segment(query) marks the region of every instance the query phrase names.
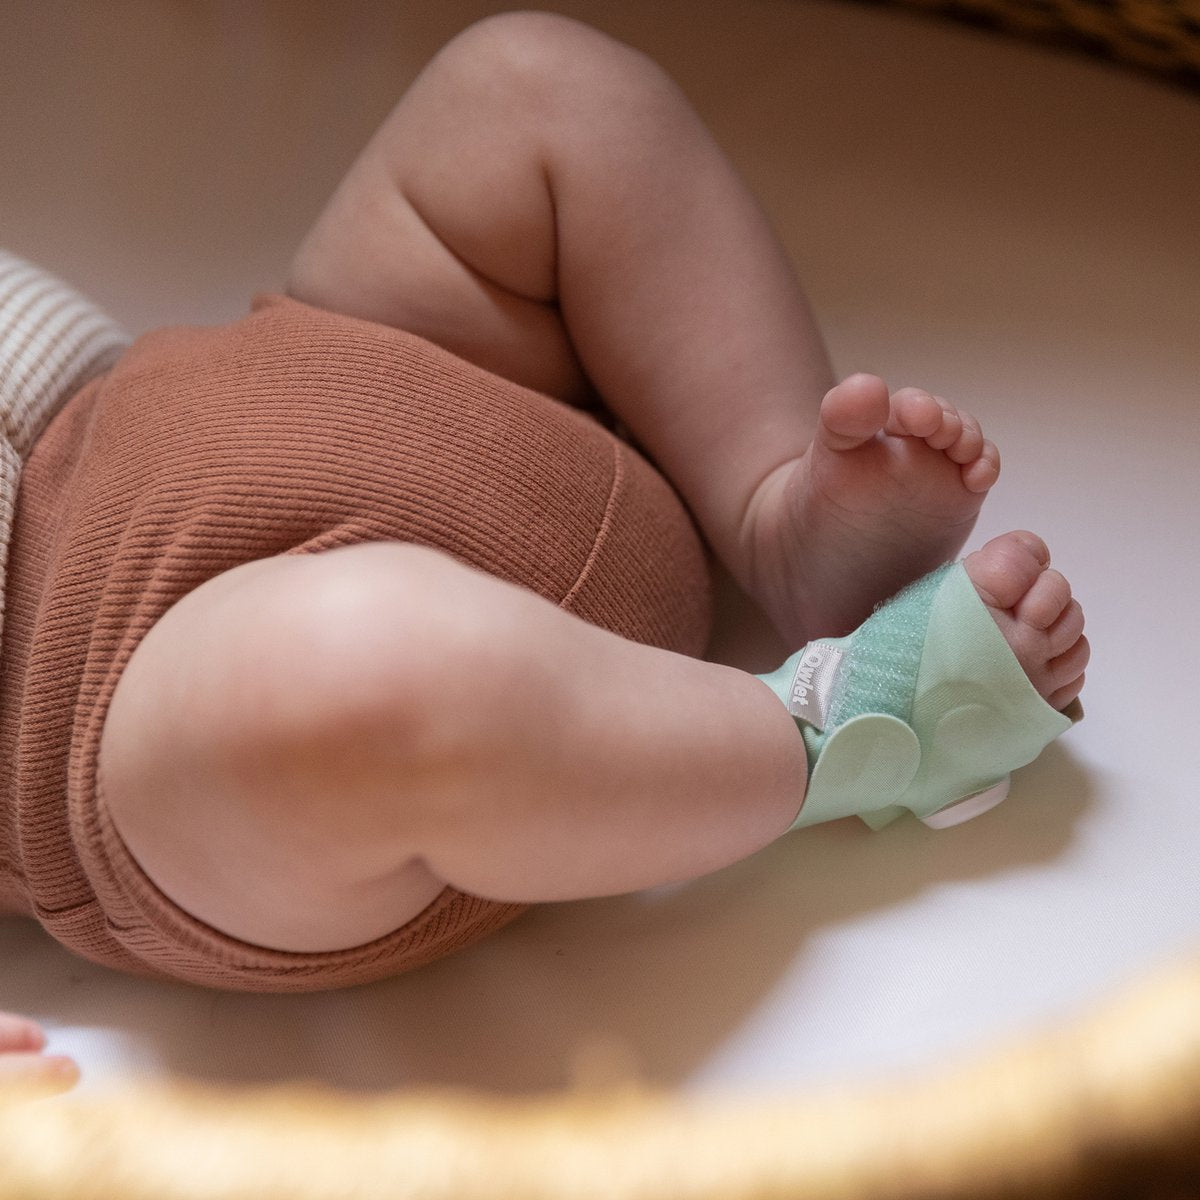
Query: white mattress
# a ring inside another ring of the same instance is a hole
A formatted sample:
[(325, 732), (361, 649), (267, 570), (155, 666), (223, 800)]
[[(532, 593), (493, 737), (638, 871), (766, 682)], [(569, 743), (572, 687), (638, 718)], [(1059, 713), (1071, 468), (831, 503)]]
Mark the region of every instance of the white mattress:
[[(1015, 526), (1042, 532), (1086, 607), (1094, 653), (1082, 724), (1016, 777), (1010, 800), (980, 820), (940, 833), (906, 821), (875, 835), (851, 821), (791, 835), (746, 862), (686, 886), (612, 899), (540, 907), (491, 940), (409, 976), (341, 993), (295, 997), (233, 995), (125, 978), (71, 957), (27, 921), (0, 919), (0, 1005), (43, 1021), (53, 1050), (78, 1057), (89, 1089), (166, 1075), (235, 1082), (309, 1078), (361, 1089), (447, 1083), (515, 1093), (563, 1086), (599, 1052), (624, 1055), (646, 1081), (687, 1091), (790, 1089), (908, 1069), (1069, 1015), (1154, 964), (1200, 950), (1199, 816), (1192, 736), (1200, 660), (1193, 614), (1200, 584), (1194, 493), (1200, 450), (1200, 223), (1196, 223), (1200, 98), (1114, 68), (889, 10), (821, 3), (577, 3), (558, 4), (651, 51), (678, 77), (759, 191), (801, 267), (842, 373), (864, 368), (956, 398), (978, 414), (1006, 457), (975, 542)], [(147, 0), (120, 31), (86, 2), (49, 7), (27, 0), (0, 49), (6, 115), (0, 192), (4, 242), (77, 282), (133, 327), (236, 316), (254, 288), (279, 284), (289, 252), (353, 152), (423, 59), (490, 4), (312, 6), (213, 6), (207, 23)]]

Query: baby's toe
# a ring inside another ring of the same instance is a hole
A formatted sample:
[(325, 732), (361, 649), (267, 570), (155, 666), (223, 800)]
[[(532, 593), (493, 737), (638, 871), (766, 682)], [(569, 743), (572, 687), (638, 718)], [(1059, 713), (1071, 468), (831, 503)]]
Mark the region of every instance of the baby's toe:
[(1086, 675), (1081, 673), (1073, 682), (1054, 691), (1045, 698), (1052, 707), (1061, 712), (1065, 708), (1081, 694), (1086, 680)]
[(956, 408), (939, 397), (933, 397), (942, 409), (942, 417), (938, 428), (924, 440), (932, 449), (941, 450), (946, 450), (957, 442), (963, 431), (962, 419)]
[(963, 561), (967, 573), (984, 603), (994, 610), (992, 614), (1015, 657), (1040, 695), (1060, 711), (1078, 697), (1083, 687), (1083, 675), (1090, 656), (1090, 647), (1083, 633), (1083, 610), (1071, 595), (1070, 583), (1056, 570), (1049, 569), (1050, 554), (1042, 539), (1027, 531), (1017, 531), (997, 537)]
[(1061, 573), (1053, 569), (1047, 569), (1038, 576), (1014, 607), (1014, 614), (1020, 621), (1038, 630), (1047, 630), (1062, 616), (1072, 599), (1070, 584)]
[(943, 407), (930, 393), (918, 388), (911, 387), (898, 390), (890, 397), (890, 412), (886, 430), (889, 434), (921, 438), (927, 441), (941, 431), (946, 416)]
[(970, 414), (958, 409), (958, 416), (961, 422), (961, 431), (955, 442), (945, 449), (947, 456), (953, 461), (963, 466), (978, 459), (983, 449), (985, 441), (979, 422)]
[(1053, 691), (1061, 690), (1081, 678), (1090, 660), (1090, 642), (1082, 635), (1068, 651), (1050, 660), (1047, 665)]
[(979, 455), (975, 460), (963, 466), (961, 471), (963, 483), (968, 491), (979, 493), (987, 492), (996, 482), (1000, 473), (1000, 456), (997, 447), (985, 438)]
[(1084, 632), (1085, 621), (1082, 607), (1077, 600), (1071, 600), (1064, 611), (1047, 630), (1047, 638), (1049, 651), (1052, 656), (1064, 653), (1075, 645)]
[(984, 602), (994, 608), (1008, 610), (1013, 609), (1045, 570), (1049, 561), (1049, 552), (1041, 538), (1027, 531), (1016, 531), (994, 538), (964, 560), (965, 569)]
[(825, 396), (821, 404), (817, 436), (822, 443), (833, 450), (842, 451), (856, 448), (875, 436), (884, 427), (889, 415), (889, 397), (886, 383), (878, 377), (864, 373), (856, 373), (834, 386)]

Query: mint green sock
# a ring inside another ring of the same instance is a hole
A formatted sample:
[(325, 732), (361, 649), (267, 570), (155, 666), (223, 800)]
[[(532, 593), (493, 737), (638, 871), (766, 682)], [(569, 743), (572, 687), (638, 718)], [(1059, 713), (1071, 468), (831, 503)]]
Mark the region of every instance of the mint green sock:
[(788, 708), (804, 738), (809, 765), (808, 791), (793, 829), (856, 814), (876, 830), (908, 811), (938, 828), (987, 810), (1006, 795), (1009, 772), (1030, 762), (1083, 714), (1077, 703), (1063, 713), (1056, 712), (1034, 689), (960, 564), (949, 564), (915, 582), (880, 608), (849, 637), (812, 642), (762, 679)]

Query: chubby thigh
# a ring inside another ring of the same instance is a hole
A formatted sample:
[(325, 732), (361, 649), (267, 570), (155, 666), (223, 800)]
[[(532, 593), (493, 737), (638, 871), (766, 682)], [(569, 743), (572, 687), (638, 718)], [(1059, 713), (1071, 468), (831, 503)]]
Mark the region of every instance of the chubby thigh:
[[(421, 750), (413, 742), (417, 713), (423, 724), (434, 703), (419, 656), (430, 644), (430, 588), (443, 565), (434, 551), (397, 543), (371, 543), (310, 555), (285, 555), (243, 564), (200, 585), (161, 617), (131, 655), (113, 694), (100, 745), (98, 769), (106, 810), (132, 857), (166, 896), (203, 923), (250, 944), (291, 952), (320, 952), (362, 945), (400, 927), (433, 902), (446, 886), (418, 857), (423, 802), (430, 784), (413, 768)], [(385, 807), (389, 837), (381, 841), (379, 813)]]

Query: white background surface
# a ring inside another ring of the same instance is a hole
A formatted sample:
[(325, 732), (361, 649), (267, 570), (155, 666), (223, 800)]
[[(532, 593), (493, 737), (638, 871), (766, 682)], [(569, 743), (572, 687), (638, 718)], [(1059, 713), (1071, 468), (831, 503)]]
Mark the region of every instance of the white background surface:
[[(793, 835), (727, 871), (662, 892), (539, 908), (487, 942), (411, 975), (345, 992), (301, 997), (239, 996), (125, 978), (69, 956), (27, 921), (0, 918), (0, 1005), (45, 1022), (53, 1051), (77, 1055), (89, 1089), (163, 1074), (230, 1082), (311, 1078), (358, 1088), (455, 1083), (511, 1093), (562, 1087), (597, 1048), (616, 1047), (648, 1082), (695, 1091), (790, 1089), (907, 1070), (1073, 1014), (1151, 966), (1200, 949), (1195, 709), (1200, 663), (1194, 614), (1200, 579), (1194, 500), (1200, 443), (1200, 97), (1119, 69), (899, 12), (830, 3), (620, 3), (559, 5), (651, 52), (678, 78), (762, 197), (802, 271), (842, 375), (863, 368), (958, 399), (981, 418), (1006, 461), (973, 543), (1015, 526), (1043, 533), (1086, 608), (1093, 650), (1084, 723), (1016, 777), (1010, 801), (978, 821), (939, 833), (905, 821), (877, 835), (850, 821)], [(136, 331), (169, 322), (235, 318), (255, 289), (280, 285), (289, 254), (351, 157), (427, 56), (459, 28), (499, 6), (483, 3), (45, 4), (9, 2), (0, 52), (0, 241), (79, 284)]]

